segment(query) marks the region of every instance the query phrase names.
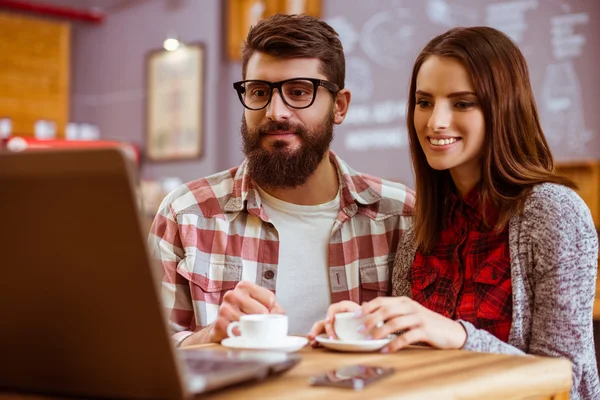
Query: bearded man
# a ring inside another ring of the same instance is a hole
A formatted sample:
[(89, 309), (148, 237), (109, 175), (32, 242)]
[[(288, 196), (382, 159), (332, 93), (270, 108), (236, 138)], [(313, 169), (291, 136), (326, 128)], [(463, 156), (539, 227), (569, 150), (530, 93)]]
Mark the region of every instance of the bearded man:
[(345, 86), (345, 60), (342, 45), (336, 32), (326, 22), (304, 15), (275, 15), (253, 26), (248, 34), (242, 56), (242, 80), (233, 84), (244, 110), (241, 129), (245, 159), (240, 166), (186, 184), (170, 193), (162, 202), (151, 229), (149, 243), (162, 275), (162, 292), (175, 343), (187, 345), (220, 341), (227, 336), (227, 326), (246, 314), (288, 314), (290, 334), (307, 334), (315, 321), (323, 318), (330, 304), (345, 300), (360, 303), (390, 293), (390, 275), (399, 239), (411, 223), (415, 194), (403, 185), (356, 172), (330, 150), (334, 125), (342, 124), (347, 114), (352, 94)]

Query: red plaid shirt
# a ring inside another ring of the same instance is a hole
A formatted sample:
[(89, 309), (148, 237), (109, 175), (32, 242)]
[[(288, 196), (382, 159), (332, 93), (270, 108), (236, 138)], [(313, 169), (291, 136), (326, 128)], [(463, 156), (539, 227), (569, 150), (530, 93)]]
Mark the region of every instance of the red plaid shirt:
[[(478, 328), (485, 330), (507, 343), (512, 321), (512, 294), (510, 260), (508, 244), (508, 227), (498, 234), (492, 229), (487, 229), (484, 224), (479, 199), (479, 192), (475, 187), (462, 200), (454, 194), (449, 198), (450, 210), (446, 228), (442, 231), (439, 242), (430, 254), (425, 255), (417, 251), (411, 272), (412, 299), (432, 310), (451, 319), (468, 321)], [(489, 205), (486, 209), (487, 221), (495, 222), (498, 213)]]
[[(149, 243), (154, 258), (160, 262), (162, 275), (162, 297), (174, 333), (173, 338), (179, 342), (201, 327), (214, 322), (225, 292), (234, 288), (239, 281), (247, 280), (274, 291), (276, 287), (279, 251), (278, 234), (262, 206), (260, 197), (244, 163), (239, 167), (188, 183), (168, 195), (160, 206), (149, 235)], [(340, 209), (332, 229), (329, 247), (329, 274), (331, 301), (349, 300), (360, 303), (389, 293), (389, 281), (395, 255), (401, 234), (411, 225), (414, 206), (414, 193), (403, 185), (356, 173), (331, 152), (330, 159), (338, 171), (340, 192)]]

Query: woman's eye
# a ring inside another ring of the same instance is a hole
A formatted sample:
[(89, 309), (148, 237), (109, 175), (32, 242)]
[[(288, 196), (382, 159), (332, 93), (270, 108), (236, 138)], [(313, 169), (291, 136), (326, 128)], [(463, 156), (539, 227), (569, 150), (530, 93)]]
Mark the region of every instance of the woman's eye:
[(420, 108), (425, 108), (430, 106), (432, 104), (428, 101), (423, 99), (418, 99), (416, 103)]
[(473, 106), (474, 104), (475, 103), (464, 101), (460, 101), (456, 103), (455, 106), (460, 109), (467, 109)]

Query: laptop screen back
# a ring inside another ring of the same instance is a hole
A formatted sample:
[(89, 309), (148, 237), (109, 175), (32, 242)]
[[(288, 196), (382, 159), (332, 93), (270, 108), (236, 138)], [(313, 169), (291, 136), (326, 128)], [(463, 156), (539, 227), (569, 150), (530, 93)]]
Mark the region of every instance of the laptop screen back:
[(0, 331), (0, 387), (4, 390), (26, 391), (99, 397), (156, 398), (181, 398), (184, 392), (157, 292), (158, 282), (152, 275), (127, 161), (118, 149), (97, 150), (37, 151), (17, 154), (0, 154), (0, 211), (2, 215), (0, 226), (0, 317), (3, 327)]

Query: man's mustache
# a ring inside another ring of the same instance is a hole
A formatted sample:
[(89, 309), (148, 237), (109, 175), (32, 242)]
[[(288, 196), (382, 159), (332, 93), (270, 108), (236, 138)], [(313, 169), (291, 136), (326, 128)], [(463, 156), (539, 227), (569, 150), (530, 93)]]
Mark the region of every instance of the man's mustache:
[(293, 133), (297, 135), (303, 136), (304, 131), (301, 127), (295, 126), (289, 123), (279, 122), (271, 122), (259, 127), (257, 131), (260, 137), (267, 135), (275, 131), (288, 131)]

